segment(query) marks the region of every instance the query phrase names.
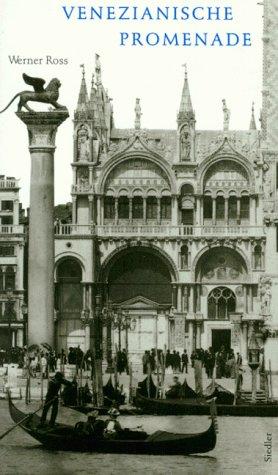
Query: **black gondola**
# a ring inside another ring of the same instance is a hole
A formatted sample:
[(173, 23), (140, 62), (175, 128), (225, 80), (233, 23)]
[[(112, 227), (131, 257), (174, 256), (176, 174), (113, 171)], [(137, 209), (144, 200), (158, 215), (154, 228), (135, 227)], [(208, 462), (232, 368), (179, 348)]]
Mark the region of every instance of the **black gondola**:
[[(208, 403), (205, 398), (195, 399), (161, 399), (147, 398), (141, 395), (138, 391), (134, 401), (135, 406), (141, 410), (143, 414), (162, 415), (208, 415), (210, 412), (210, 408)], [(235, 405), (231, 404), (221, 404), (217, 405), (217, 409), (218, 415), (240, 416), (253, 417), (278, 417), (278, 404), (277, 403), (258, 403), (254, 404), (250, 403), (239, 403)]]
[[(73, 426), (58, 424), (52, 429), (39, 428), (40, 418), (36, 415), (32, 415), (20, 425), (23, 430), (50, 450), (62, 450), (84, 452), (115, 453), (166, 455), (185, 455), (199, 453), (205, 453), (213, 450), (216, 444), (216, 417), (212, 413), (212, 420), (209, 428), (204, 432), (193, 434), (176, 434), (163, 431), (158, 431), (150, 436), (144, 433), (123, 430), (120, 436), (115, 439), (86, 437), (76, 433)], [(23, 420), (27, 415), (15, 407), (9, 394), (9, 409), (11, 417), (14, 422), (18, 423)], [(212, 406), (216, 407), (213, 400)]]

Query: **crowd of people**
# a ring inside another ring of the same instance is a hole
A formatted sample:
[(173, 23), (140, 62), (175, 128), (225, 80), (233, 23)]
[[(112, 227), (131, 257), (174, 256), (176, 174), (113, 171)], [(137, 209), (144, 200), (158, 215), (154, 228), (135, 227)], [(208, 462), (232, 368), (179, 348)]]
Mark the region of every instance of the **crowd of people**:
[[(214, 367), (216, 371), (215, 377), (218, 379), (223, 378), (234, 378), (235, 376), (236, 365), (241, 367), (242, 363), (242, 357), (238, 352), (236, 355), (232, 349), (226, 349), (223, 345), (218, 352), (215, 352), (211, 346), (206, 350), (200, 348), (193, 351), (190, 356), (191, 365), (193, 369), (197, 360), (202, 367), (204, 367), (207, 377), (211, 379), (213, 376)], [(151, 349), (150, 351), (146, 350), (142, 358), (143, 369), (143, 373), (146, 374), (150, 371), (153, 372), (156, 370), (157, 360), (159, 365), (165, 364), (165, 373), (188, 373), (189, 356), (188, 356), (186, 348), (181, 355), (179, 351), (173, 351), (167, 350), (165, 354), (161, 349)]]
[[(212, 346), (206, 350), (202, 348), (197, 349), (192, 352), (189, 358), (186, 349), (181, 353), (175, 350), (171, 351), (169, 349), (165, 352), (161, 349), (156, 349), (146, 350), (142, 356), (143, 373), (155, 372), (157, 365), (164, 366), (166, 373), (188, 373), (189, 359), (193, 369), (194, 367), (194, 362), (198, 360), (205, 369), (208, 378), (212, 378), (214, 369), (216, 368), (215, 378), (234, 378), (236, 366), (240, 367), (242, 364), (242, 357), (238, 352), (236, 355), (232, 349), (226, 349), (223, 345), (218, 352), (214, 352)], [(51, 373), (61, 369), (67, 364), (76, 366), (77, 371), (81, 369), (89, 371), (93, 369), (93, 355), (91, 349), (84, 353), (79, 346), (69, 348), (68, 353), (63, 349), (58, 353), (53, 350), (41, 352), (40, 357), (37, 353), (27, 354), (27, 348), (13, 347), (7, 350), (0, 349), (0, 367), (7, 363), (11, 363), (18, 364), (19, 368), (27, 367), (26, 360), (28, 356), (29, 364), (31, 375), (36, 378), (36, 373), (42, 371), (45, 378)], [(124, 349), (118, 351), (116, 357), (117, 372), (120, 374), (129, 372), (127, 351)]]

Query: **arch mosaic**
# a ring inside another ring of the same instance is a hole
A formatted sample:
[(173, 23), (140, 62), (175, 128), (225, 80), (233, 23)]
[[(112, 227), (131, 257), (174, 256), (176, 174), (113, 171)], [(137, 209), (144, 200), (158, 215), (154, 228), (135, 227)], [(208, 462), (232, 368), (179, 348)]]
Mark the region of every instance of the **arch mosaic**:
[(168, 164), (162, 157), (156, 156), (151, 157), (147, 154), (140, 152), (132, 152), (126, 155), (111, 159), (104, 166), (99, 180), (98, 191), (101, 194), (105, 193), (107, 188), (114, 188), (116, 196), (120, 188), (128, 188), (131, 193), (134, 188), (140, 187), (145, 194), (148, 188), (156, 188), (158, 197), (163, 189), (175, 194), (176, 190), (175, 181)]
[(114, 250), (104, 261), (101, 266), (99, 274), (99, 282), (107, 282), (108, 275), (111, 268), (115, 263), (126, 251), (131, 252), (132, 249), (136, 252), (139, 248), (147, 252), (155, 254), (157, 257), (161, 258), (164, 263), (168, 267), (171, 277), (172, 282), (177, 282), (179, 279), (179, 274), (178, 269), (176, 265), (170, 256), (163, 250), (155, 246), (143, 246), (139, 245), (133, 246), (126, 244)]
[(198, 282), (209, 283), (217, 282), (221, 283), (228, 282), (234, 283), (241, 282), (248, 282), (250, 279), (250, 274), (251, 270), (249, 261), (244, 254), (237, 246), (237, 248), (226, 246), (217, 246), (209, 247), (207, 246), (198, 253), (192, 264), (192, 279)]

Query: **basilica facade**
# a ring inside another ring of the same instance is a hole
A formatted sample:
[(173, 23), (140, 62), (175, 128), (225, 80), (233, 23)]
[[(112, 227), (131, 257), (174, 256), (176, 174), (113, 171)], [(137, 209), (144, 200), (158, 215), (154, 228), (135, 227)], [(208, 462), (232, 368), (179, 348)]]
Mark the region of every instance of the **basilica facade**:
[[(56, 344), (59, 349), (79, 345), (86, 351), (93, 343), (92, 323), (95, 317), (102, 321), (102, 342), (104, 354), (110, 356), (116, 345), (128, 348), (131, 359), (140, 361), (144, 351), (157, 348), (192, 352), (196, 348), (212, 347), (216, 352), (223, 345), (240, 353), (246, 363), (250, 336), (254, 332), (267, 357), (273, 352), (277, 341), (278, 318), (277, 311), (278, 260), (277, 235), (277, 160), (278, 154), (277, 113), (278, 93), (273, 62), (264, 62), (264, 89), (260, 131), (256, 125), (253, 107), (250, 116), (250, 126), (245, 130), (229, 130), (230, 111), (223, 99), (223, 130), (199, 130), (190, 92), (189, 76), (185, 70), (176, 130), (142, 129), (140, 99), (136, 99), (133, 128), (120, 130), (115, 126), (112, 105), (102, 80), (100, 59), (97, 55), (94, 75), (89, 92), (83, 70), (77, 106), (74, 115), (74, 140), (72, 198), (72, 223), (55, 223)], [(276, 32), (266, 25), (265, 58), (272, 54)]]

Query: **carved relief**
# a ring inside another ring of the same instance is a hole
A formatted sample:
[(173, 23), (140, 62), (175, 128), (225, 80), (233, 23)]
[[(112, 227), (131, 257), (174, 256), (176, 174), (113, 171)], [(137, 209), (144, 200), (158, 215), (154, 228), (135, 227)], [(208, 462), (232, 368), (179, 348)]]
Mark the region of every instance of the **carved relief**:
[(87, 129), (85, 125), (82, 125), (79, 129), (77, 133), (77, 159), (81, 161), (89, 161), (90, 159), (90, 143), (89, 134)]
[(189, 126), (185, 126), (181, 129), (180, 136), (180, 157), (181, 161), (186, 160), (190, 160), (191, 144), (191, 140), (190, 131), (188, 127)]
[(265, 316), (269, 316), (270, 314), (270, 307), (272, 295), (272, 279), (269, 277), (263, 276), (260, 278), (258, 290), (261, 306), (261, 314)]

